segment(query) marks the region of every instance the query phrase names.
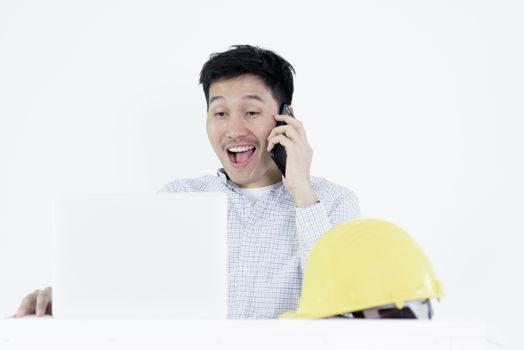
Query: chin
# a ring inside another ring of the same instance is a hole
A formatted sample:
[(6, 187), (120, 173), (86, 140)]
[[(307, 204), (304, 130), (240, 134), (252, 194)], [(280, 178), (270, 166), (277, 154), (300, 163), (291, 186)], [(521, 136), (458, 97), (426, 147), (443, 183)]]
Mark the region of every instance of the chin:
[(249, 186), (249, 185), (261, 180), (261, 176), (250, 176), (246, 174), (239, 173), (237, 169), (228, 169), (224, 167), (225, 171), (229, 177), (231, 181), (241, 187)]

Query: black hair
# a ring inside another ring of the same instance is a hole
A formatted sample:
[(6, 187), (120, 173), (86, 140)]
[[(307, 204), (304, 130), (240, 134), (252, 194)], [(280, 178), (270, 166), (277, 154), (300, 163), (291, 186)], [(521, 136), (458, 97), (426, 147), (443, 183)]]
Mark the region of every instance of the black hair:
[(224, 52), (211, 54), (209, 60), (204, 64), (200, 74), (200, 78), (199, 83), (203, 85), (207, 105), (209, 108), (209, 87), (215, 80), (233, 78), (246, 74), (252, 74), (261, 78), (270, 90), (279, 107), (283, 104), (291, 105), (294, 88), (293, 79), (293, 75), (295, 71), (291, 64), (277, 54), (272, 51), (258, 47), (249, 45), (234, 45)]

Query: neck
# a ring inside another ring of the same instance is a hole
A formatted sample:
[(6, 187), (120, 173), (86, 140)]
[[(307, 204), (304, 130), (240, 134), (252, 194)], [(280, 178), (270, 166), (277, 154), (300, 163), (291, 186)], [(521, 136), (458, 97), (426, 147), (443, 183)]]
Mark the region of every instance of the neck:
[(279, 169), (275, 166), (274, 165), (267, 173), (264, 179), (256, 183), (246, 184), (239, 184), (240, 189), (241, 188), (256, 188), (269, 186), (277, 183), (282, 181), (282, 175)]

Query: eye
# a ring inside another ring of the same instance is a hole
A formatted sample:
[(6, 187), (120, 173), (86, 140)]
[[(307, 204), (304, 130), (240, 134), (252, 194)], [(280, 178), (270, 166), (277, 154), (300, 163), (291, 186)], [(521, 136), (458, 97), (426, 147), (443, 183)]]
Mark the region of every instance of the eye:
[(222, 118), (225, 117), (225, 112), (216, 112), (215, 111), (214, 116), (218, 118)]
[(249, 111), (248, 110), (247, 115), (251, 116), (255, 116), (261, 113), (253, 111)]

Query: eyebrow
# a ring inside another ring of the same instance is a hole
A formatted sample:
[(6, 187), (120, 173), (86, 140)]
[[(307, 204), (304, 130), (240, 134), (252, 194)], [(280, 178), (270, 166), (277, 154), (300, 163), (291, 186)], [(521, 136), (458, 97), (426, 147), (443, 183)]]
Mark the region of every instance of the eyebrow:
[(264, 100), (258, 95), (246, 95), (241, 98), (243, 99), (252, 99), (257, 100), (263, 103), (264, 103)]
[[(263, 103), (266, 102), (258, 95), (246, 95), (241, 98), (244, 100), (249, 100), (253, 99), (259, 101)], [(215, 101), (222, 99), (224, 99), (224, 97), (220, 95), (216, 95), (218, 96), (214, 96), (210, 99), (209, 104), (210, 105)]]

